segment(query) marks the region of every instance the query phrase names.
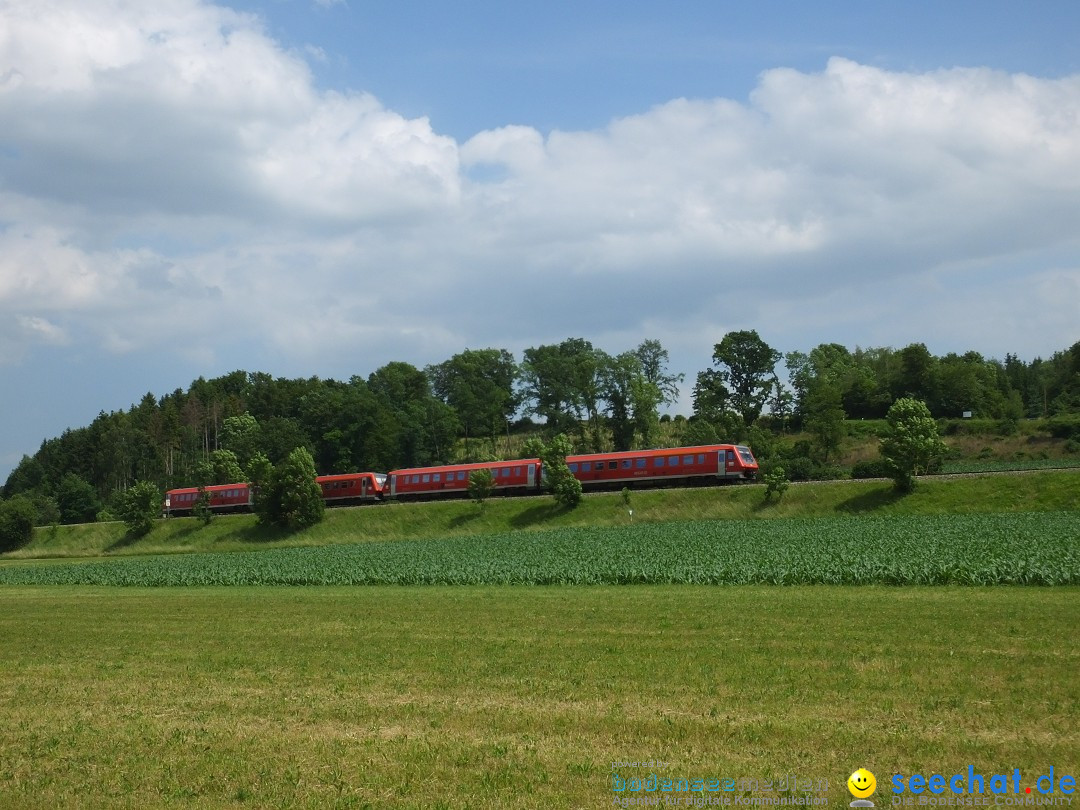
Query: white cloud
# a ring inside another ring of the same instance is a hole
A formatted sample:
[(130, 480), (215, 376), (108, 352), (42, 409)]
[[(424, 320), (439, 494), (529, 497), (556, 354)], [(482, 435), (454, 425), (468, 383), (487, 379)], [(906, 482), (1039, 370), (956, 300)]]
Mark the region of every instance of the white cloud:
[[(115, 352), (156, 351), (253, 368), (252, 350), (324, 363), (328, 344), (342, 346), (339, 363), (440, 360), (468, 345), (524, 346), (581, 334), (615, 352), (654, 334), (699, 360), (726, 329), (753, 327), (783, 348), (808, 348), (818, 342), (899, 343), (918, 336), (987, 351), (1059, 348), (1075, 340), (1078, 238), (1074, 224), (1080, 207), (1080, 77), (1047, 80), (974, 68), (909, 75), (832, 59), (821, 73), (768, 70), (747, 105), (724, 99), (677, 99), (584, 133), (510, 125), (477, 134), (460, 146), (421, 118), (405, 118), (369, 94), (321, 91), (300, 56), (279, 46), (251, 16), (194, 0), (134, 4), (112, 0), (5, 0), (0, 15), (0, 318), (21, 326), (0, 335), (14, 346), (63, 340)], [(948, 281), (962, 264), (964, 285)], [(13, 363), (22, 351), (0, 352)]]

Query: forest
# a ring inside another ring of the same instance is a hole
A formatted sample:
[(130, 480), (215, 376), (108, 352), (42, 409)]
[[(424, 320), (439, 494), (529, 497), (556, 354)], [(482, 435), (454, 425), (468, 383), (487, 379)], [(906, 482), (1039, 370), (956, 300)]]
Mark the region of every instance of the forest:
[(898, 397), (923, 400), (936, 419), (994, 420), (995, 429), (1007, 435), (1024, 419), (1045, 419), (1059, 437), (1080, 442), (1080, 343), (1028, 363), (1009, 353), (1002, 362), (974, 352), (934, 356), (922, 342), (899, 349), (846, 347), (833, 343), (783, 355), (752, 330), (728, 333), (714, 348), (712, 366), (697, 373), (689, 390), (690, 418), (660, 414), (679, 403), (686, 376), (670, 371), (668, 353), (655, 339), (613, 356), (579, 337), (526, 349), (519, 362), (507, 349), (468, 349), (423, 370), (400, 360), (350, 380), (275, 378), (265, 373), (240, 370), (158, 396), (151, 392), (126, 411), (102, 412), (89, 424), (44, 441), (34, 456), (24, 456), (2, 487), (4, 500), (21, 494), (34, 503), (38, 524), (84, 522), (108, 516), (109, 503), (137, 481), (150, 481), (162, 488), (236, 482), (254, 462), (277, 464), (296, 447), (308, 448), (319, 474), (389, 470), (409, 466), (515, 457), (525, 436), (567, 434), (580, 453), (731, 441), (748, 442), (765, 462), (782, 435), (803, 434), (798, 452), (817, 463), (828, 460), (854, 420), (880, 420)]

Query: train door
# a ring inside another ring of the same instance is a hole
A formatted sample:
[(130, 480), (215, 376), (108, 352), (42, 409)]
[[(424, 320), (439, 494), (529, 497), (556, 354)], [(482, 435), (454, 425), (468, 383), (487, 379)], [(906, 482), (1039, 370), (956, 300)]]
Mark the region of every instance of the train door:
[(532, 464), (527, 464), (527, 487), (530, 489), (535, 488), (536, 484), (536, 465)]
[(737, 474), (735, 467), (736, 467), (736, 460), (735, 451), (732, 449), (728, 449), (724, 451), (725, 462), (724, 471), (724, 475), (728, 476)]

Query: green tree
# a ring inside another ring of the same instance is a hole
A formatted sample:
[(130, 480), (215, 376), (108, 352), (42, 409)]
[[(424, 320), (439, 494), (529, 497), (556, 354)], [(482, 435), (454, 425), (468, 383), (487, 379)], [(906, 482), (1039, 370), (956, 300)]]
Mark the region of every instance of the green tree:
[(60, 514), (61, 523), (69, 524), (93, 522), (102, 505), (92, 485), (74, 473), (68, 473), (62, 478), (56, 494), (56, 499)]
[(574, 337), (556, 345), (547, 345), (526, 349), (523, 356), (522, 369), (523, 396), (529, 411), (545, 418), (547, 434), (572, 433), (581, 436), (585, 444), (597, 450), (600, 443), (599, 420), (601, 393), (600, 373), (607, 359), (606, 354), (594, 348), (589, 341)]
[(33, 529), (37, 515), (37, 511), (30, 499), (22, 495), (16, 495), (7, 500), (0, 502), (0, 553), (15, 550), (28, 544), (32, 538)]
[(224, 419), (221, 435), (222, 449), (232, 452), (239, 464), (246, 465), (259, 450), (260, 430), (258, 421), (249, 413), (244, 413), (237, 416), (231, 416)]
[(720, 370), (712, 382), (720, 381), (732, 406), (742, 417), (745, 425), (749, 426), (759, 417), (769, 394), (776, 364), (781, 357), (780, 353), (764, 342), (754, 329), (727, 333), (720, 343), (715, 345), (713, 360)]
[(947, 448), (939, 437), (937, 426), (924, 402), (910, 398), (902, 398), (897, 400), (889, 410), (886, 418), (888, 422), (888, 435), (881, 442), (880, 451), (889, 468), (897, 490), (908, 493), (914, 489), (916, 476), (926, 473), (932, 462), (943, 454)]
[(291, 530), (299, 530), (316, 524), (323, 519), (325, 507), (320, 488), (315, 480), (316, 476), (313, 458), (307, 448), (299, 447), (293, 450), (284, 461), (275, 468), (259, 513), (261, 520)]
[(670, 374), (666, 368), (669, 361), (669, 354), (657, 339), (644, 340), (633, 352), (640, 362), (644, 379), (658, 389), (663, 404), (670, 405), (678, 401), (679, 395), (679, 385), (686, 379), (684, 374)]
[(471, 499), (479, 506), (482, 511), (485, 508), (487, 499), (492, 495), (495, 486), (493, 475), (490, 469), (485, 468), (470, 470), (468, 484), (468, 492)]
[(215, 450), (210, 453), (208, 458), (196, 465), (195, 475), (198, 486), (218, 485), (244, 482), (246, 478), (245, 474), (234, 453), (229, 450)]
[(838, 451), (844, 436), (846, 415), (841, 403), (841, 394), (840, 389), (822, 380), (815, 383), (807, 397), (805, 407), (805, 428), (815, 439), (823, 454), (823, 459), (827, 462), (831, 453)]
[(559, 434), (546, 443), (533, 437), (525, 442), (524, 451), (527, 457), (538, 457), (542, 462), (544, 482), (556, 501), (569, 508), (577, 506), (582, 497), (581, 484), (569, 469), (565, 458), (572, 453), (572, 441), (564, 434)]
[(136, 536), (142, 536), (148, 533), (161, 513), (163, 499), (161, 490), (152, 482), (143, 480), (135, 483), (120, 495), (118, 506), (118, 516), (127, 526), (130, 533)]
[(470, 436), (486, 437), (489, 441), (492, 453), (496, 452), (497, 440), (517, 411), (519, 403), (514, 389), (520, 373), (512, 354), (506, 350), (490, 348), (478, 350), (467, 349), (444, 362), (427, 368), (434, 392), (441, 400), (454, 409), (465, 430), (466, 444)]

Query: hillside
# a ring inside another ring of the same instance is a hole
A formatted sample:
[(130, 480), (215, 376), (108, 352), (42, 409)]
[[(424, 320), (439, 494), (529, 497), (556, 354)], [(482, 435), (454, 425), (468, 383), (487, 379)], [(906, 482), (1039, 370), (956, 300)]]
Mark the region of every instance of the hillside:
[[(288, 546), (314, 546), (348, 543), (495, 534), (559, 528), (629, 525), (631, 517), (620, 493), (588, 495), (576, 510), (564, 510), (546, 497), (491, 500), (483, 511), (469, 501), (404, 504), (397, 503), (329, 510), (322, 524), (295, 535), (259, 526), (252, 515), (220, 516), (205, 526), (190, 517), (161, 521), (146, 537), (131, 540), (120, 522), (38, 528), (29, 546), (4, 556), (3, 560), (157, 554), (202, 551), (239, 551)], [(633, 523), (657, 523), (693, 520), (765, 520), (781, 518), (859, 515), (926, 515), (1068, 510), (1080, 507), (1080, 471), (1047, 471), (972, 477), (936, 477), (921, 479), (915, 493), (902, 497), (895, 495), (889, 483), (878, 481), (848, 481), (794, 484), (779, 503), (764, 503), (761, 485), (632, 492)]]

